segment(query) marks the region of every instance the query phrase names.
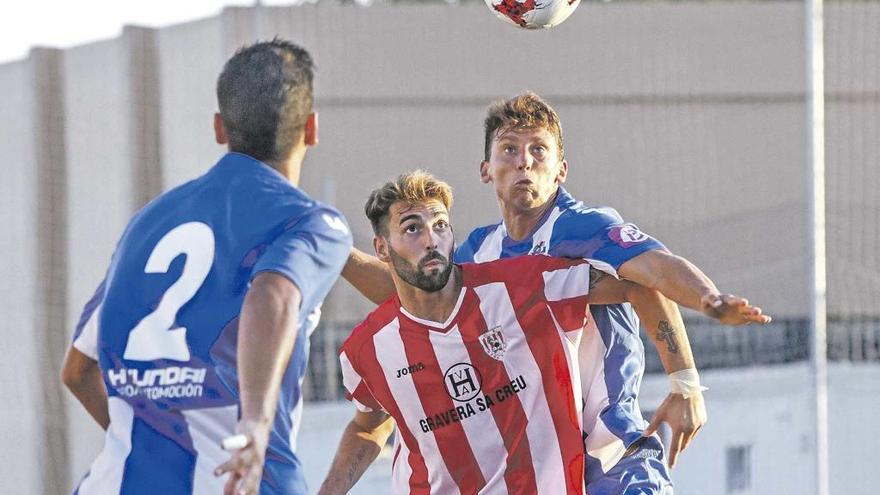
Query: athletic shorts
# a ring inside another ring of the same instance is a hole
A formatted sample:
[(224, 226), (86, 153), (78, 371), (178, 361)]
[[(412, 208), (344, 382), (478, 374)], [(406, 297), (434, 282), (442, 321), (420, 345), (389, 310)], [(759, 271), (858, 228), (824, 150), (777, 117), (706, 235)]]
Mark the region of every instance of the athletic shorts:
[(657, 436), (652, 436), (641, 439), (630, 447), (631, 451), (603, 476), (598, 479), (588, 481), (587, 488), (587, 495), (673, 495), (673, 486), (666, 463), (664, 447)]

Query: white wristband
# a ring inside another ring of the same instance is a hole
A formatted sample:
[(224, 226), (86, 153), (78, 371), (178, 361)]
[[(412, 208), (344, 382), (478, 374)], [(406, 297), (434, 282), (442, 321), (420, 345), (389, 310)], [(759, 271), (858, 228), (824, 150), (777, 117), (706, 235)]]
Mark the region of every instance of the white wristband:
[(672, 393), (681, 393), (685, 400), (709, 388), (700, 385), (700, 378), (696, 369), (690, 368), (670, 373), (668, 376), (670, 380), (671, 390)]

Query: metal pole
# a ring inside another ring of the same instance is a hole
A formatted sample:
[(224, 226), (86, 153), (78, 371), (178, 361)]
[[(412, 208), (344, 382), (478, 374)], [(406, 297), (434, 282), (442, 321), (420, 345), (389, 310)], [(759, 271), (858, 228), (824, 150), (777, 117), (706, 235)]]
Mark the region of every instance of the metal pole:
[(823, 0), (805, 0), (807, 15), (807, 47), (808, 105), (810, 181), (810, 194), (808, 198), (811, 214), (812, 260), (811, 350), (814, 392), (815, 420), (815, 470), (817, 495), (829, 495), (829, 477), (827, 355), (826, 314), (825, 191), (824, 49), (824, 26)]

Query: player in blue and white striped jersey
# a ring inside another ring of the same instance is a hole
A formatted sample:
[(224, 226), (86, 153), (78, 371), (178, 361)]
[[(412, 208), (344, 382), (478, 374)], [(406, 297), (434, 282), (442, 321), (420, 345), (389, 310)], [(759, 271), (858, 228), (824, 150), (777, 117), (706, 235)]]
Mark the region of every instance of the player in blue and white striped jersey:
[[(532, 254), (588, 259), (592, 265), (614, 276), (628, 279), (728, 324), (767, 323), (770, 319), (740, 297), (721, 294), (709, 278), (691, 263), (670, 253), (662, 244), (622, 219), (612, 208), (592, 208), (584, 206), (561, 187), (569, 171), (564, 156), (561, 125), (555, 111), (532, 92), (490, 105), (485, 122), (485, 154), (480, 169), (483, 183), (493, 183), (502, 215), (502, 222), (474, 230), (456, 252), (456, 262), (479, 262)], [(652, 434), (662, 420), (673, 420), (673, 457), (684, 448), (706, 419), (699, 381), (677, 308), (671, 307), (672, 318), (645, 322), (672, 379), (673, 391), (648, 426), (639, 411), (637, 396), (644, 368), (644, 350), (638, 335), (638, 321), (629, 305), (591, 306), (592, 319), (600, 338), (582, 339), (578, 362), (585, 399), (584, 424), (587, 492), (592, 495), (665, 494), (673, 491), (660, 441)], [(689, 427), (687, 417), (694, 417)]]
[[(347, 222), (336, 209), (316, 201), (297, 188), (302, 161), (307, 148), (317, 142), (317, 120), (312, 108), (313, 65), (308, 52), (291, 43), (277, 39), (242, 48), (226, 64), (216, 84), (220, 111), (214, 118), (218, 143), (228, 145), (229, 152), (203, 176), (160, 195), (133, 216), (120, 239), (104, 281), (85, 308), (63, 367), (63, 381), (107, 433), (104, 448), (77, 488), (76, 494), (217, 494), (221, 493), (306, 494), (305, 481), (295, 449), (302, 404), (300, 385), (308, 362), (309, 336), (319, 321), (321, 304), (341, 270), (352, 244)], [(221, 441), (239, 434), (240, 444), (230, 452), (223, 451)]]

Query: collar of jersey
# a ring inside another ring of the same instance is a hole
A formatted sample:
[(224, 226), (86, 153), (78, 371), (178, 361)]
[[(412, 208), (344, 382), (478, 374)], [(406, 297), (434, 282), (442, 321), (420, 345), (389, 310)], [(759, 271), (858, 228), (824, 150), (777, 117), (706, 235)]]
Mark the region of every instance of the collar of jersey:
[(420, 318), (410, 313), (401, 305), (399, 306), (402, 314), (411, 320), (422, 325), (442, 330), (447, 328), (454, 321), (457, 316), (465, 298), (466, 290), (466, 286), (463, 284), (460, 290), (457, 301), (452, 311), (446, 321), (441, 323)]
[(287, 180), (283, 175), (266, 163), (244, 153), (233, 151), (229, 151), (218, 161), (217, 165), (223, 167), (240, 167), (245, 163), (258, 167), (269, 173), (276, 175), (280, 178)]

